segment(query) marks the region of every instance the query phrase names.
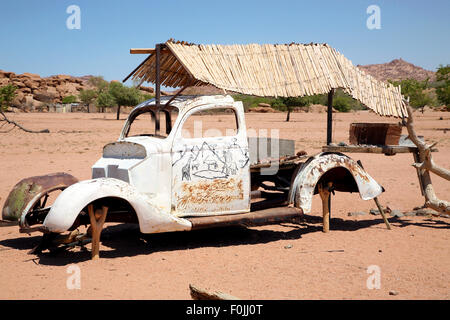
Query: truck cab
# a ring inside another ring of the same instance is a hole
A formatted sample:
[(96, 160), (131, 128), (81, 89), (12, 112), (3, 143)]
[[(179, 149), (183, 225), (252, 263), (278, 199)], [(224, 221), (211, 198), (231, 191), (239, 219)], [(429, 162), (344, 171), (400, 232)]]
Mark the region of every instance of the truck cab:
[[(242, 102), (235, 102), (231, 96), (209, 96), (193, 97), (185, 96), (173, 100), (170, 105), (157, 109), (153, 100), (146, 101), (133, 109), (124, 125), (118, 141), (106, 145), (103, 150), (103, 156), (92, 166), (92, 178), (115, 178), (128, 183), (155, 201), (162, 210), (178, 217), (241, 213), (250, 211), (250, 163), (244, 113)], [(212, 128), (202, 121), (205, 117), (210, 119), (215, 116), (220, 116), (227, 123), (226, 128)], [(162, 105), (170, 99), (162, 98)]]

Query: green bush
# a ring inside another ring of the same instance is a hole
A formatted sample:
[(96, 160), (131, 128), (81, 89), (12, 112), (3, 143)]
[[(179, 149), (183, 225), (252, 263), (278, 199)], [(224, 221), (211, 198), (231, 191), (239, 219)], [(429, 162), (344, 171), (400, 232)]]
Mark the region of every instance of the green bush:
[(11, 103), (14, 99), (16, 95), (16, 93), (17, 87), (11, 84), (6, 85), (0, 88), (0, 111), (6, 110), (11, 104)]
[[(313, 104), (328, 105), (328, 95), (326, 94), (317, 95), (301, 97), (292, 97), (284, 98), (286, 97), (272, 98), (251, 96), (247, 95), (237, 94), (233, 96), (236, 101), (243, 101), (244, 109), (246, 111), (251, 108), (255, 107), (260, 103), (266, 103), (271, 105), (275, 109), (281, 111), (288, 111), (295, 107), (305, 107)], [(341, 90), (336, 90), (333, 100), (333, 107), (341, 112), (347, 112), (351, 110), (360, 110), (364, 108), (362, 104)]]
[(409, 97), (409, 104), (414, 108), (421, 108), (427, 105), (435, 105), (435, 102), (433, 98), (430, 93), (425, 91), (429, 88), (428, 84), (428, 80), (423, 81), (419, 81), (414, 79), (407, 79), (399, 81), (389, 81), (395, 86), (401, 85), (401, 92), (405, 97)]
[(68, 96), (67, 96), (62, 99), (62, 103), (65, 104), (69, 104), (78, 102), (77, 101), (77, 97), (73, 96), (74, 95), (70, 95)]
[(143, 102), (151, 99), (155, 97), (154, 96), (150, 94), (141, 94), (140, 100), (139, 103), (142, 103)]
[(439, 102), (446, 105), (448, 110), (449, 108), (450, 110), (450, 80), (449, 76), (450, 72), (450, 65), (446, 65), (445, 67), (441, 65), (438, 69), (436, 73), (436, 79), (438, 83), (436, 87), (436, 92), (437, 98)]
[(260, 103), (266, 103), (272, 105), (272, 103), (277, 99), (273, 98), (255, 96), (240, 94), (235, 94), (237, 95), (233, 95), (234, 100), (237, 101), (242, 101), (244, 109), (247, 112), (250, 108), (254, 108), (255, 107)]

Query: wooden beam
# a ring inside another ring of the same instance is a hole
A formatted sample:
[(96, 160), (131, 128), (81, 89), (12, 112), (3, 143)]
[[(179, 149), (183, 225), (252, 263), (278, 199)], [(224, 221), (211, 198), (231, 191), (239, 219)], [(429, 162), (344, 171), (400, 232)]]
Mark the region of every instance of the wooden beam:
[(131, 48), (130, 50), (130, 54), (151, 54), (155, 52), (155, 48)]
[[(130, 54), (154, 54), (156, 52), (156, 48), (131, 48), (130, 50)], [(166, 49), (161, 49), (161, 51), (168, 50)]]

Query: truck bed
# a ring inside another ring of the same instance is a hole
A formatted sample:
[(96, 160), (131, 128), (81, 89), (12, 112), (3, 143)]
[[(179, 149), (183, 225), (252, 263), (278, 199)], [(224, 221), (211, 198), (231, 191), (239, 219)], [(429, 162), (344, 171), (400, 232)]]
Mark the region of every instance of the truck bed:
[(278, 139), (266, 137), (249, 137), (248, 139), (250, 162), (250, 166), (255, 165), (264, 162), (271, 161), (275, 161), (283, 157), (295, 156), (295, 141), (287, 139)]

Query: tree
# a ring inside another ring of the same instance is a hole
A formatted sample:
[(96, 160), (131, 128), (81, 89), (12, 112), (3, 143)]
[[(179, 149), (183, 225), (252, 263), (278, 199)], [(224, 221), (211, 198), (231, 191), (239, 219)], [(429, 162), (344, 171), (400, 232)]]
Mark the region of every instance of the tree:
[(88, 83), (93, 86), (97, 89), (98, 93), (100, 93), (104, 92), (108, 90), (109, 84), (102, 76), (97, 76), (89, 78)]
[(418, 147), (418, 163), (414, 163), (413, 166), (418, 169), (421, 177), (420, 181), (422, 185), (422, 189), (425, 197), (425, 206), (430, 208), (440, 213), (450, 214), (450, 202), (448, 201), (439, 199), (436, 195), (434, 190), (429, 172), (431, 172), (449, 181), (450, 181), (450, 170), (437, 165), (433, 160), (431, 150), (437, 143), (429, 145), (419, 139), (419, 138), (415, 131), (414, 126), (413, 112), (411, 107), (407, 105), (408, 116), (406, 126), (410, 140)]
[(101, 108), (102, 108), (102, 112), (104, 112), (104, 108), (116, 106), (117, 104), (114, 98), (110, 93), (109, 91), (104, 91), (106, 92), (101, 92), (97, 97), (97, 106)]
[(120, 106), (129, 106), (136, 105), (140, 102), (141, 98), (141, 93), (137, 88), (131, 87), (127, 87), (123, 85), (119, 82), (112, 82), (109, 86), (109, 92), (116, 102), (118, 107), (117, 112), (117, 120), (119, 120), (120, 112)]
[(78, 102), (77, 101), (77, 97), (72, 95), (68, 95), (70, 96), (67, 96), (62, 99), (62, 103), (65, 104), (69, 104)]
[(94, 102), (97, 97), (97, 93), (95, 90), (87, 89), (88, 90), (83, 89), (81, 90), (80, 91), (78, 97), (79, 99), (83, 104), (87, 106), (87, 110), (89, 114), (89, 105)]
[(439, 102), (446, 105), (449, 110), (450, 108), (450, 76), (449, 78), (450, 70), (450, 65), (446, 65), (444, 68), (441, 64), (436, 73), (436, 78), (437, 82), (439, 82), (438, 86), (436, 88), (436, 94)]
[(309, 105), (309, 101), (306, 98), (302, 97), (289, 97), (285, 98), (281, 98), (281, 100), (282, 104), (286, 106), (288, 111), (286, 121), (288, 122), (290, 119), (290, 114), (292, 110), (293, 107), (298, 106), (307, 106)]
[(395, 86), (401, 85), (401, 92), (405, 97), (409, 97), (409, 105), (415, 108), (422, 108), (426, 105), (432, 104), (433, 100), (431, 96), (425, 91), (428, 87), (428, 79), (424, 81), (418, 81), (414, 79), (407, 79), (399, 81), (389, 81)]
[(143, 102), (151, 99), (155, 97), (153, 95), (144, 93), (144, 94), (141, 93), (139, 102), (137, 103), (141, 103)]

